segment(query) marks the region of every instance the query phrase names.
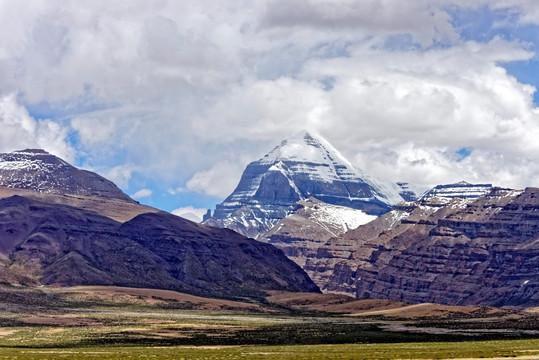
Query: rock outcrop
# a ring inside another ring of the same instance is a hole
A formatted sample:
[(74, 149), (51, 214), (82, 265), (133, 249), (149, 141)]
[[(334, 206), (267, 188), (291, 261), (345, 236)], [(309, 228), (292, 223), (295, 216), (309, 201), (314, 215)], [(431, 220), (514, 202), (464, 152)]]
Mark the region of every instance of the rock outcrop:
[(492, 188), (492, 184), (472, 184), (464, 181), (460, 181), (462, 182), (452, 184), (438, 185), (433, 188), (422, 195), (421, 198), (423, 200), (428, 200), (435, 197), (440, 198), (452, 199), (453, 198), (476, 198), (489, 193)]
[(376, 216), (367, 214), (361, 210), (327, 204), (312, 197), (306, 200), (299, 201), (293, 213), (280, 221), (267, 233), (258, 239), (269, 243), (284, 251), (286, 256), (302, 267), (304, 267), (307, 260), (315, 256), (319, 248), (325, 244), (329, 239), (343, 234), (364, 224), (374, 220)]
[[(392, 247), (396, 245), (390, 241), (396, 236), (419, 223), (424, 223), (428, 217), (442, 208), (447, 202), (434, 199), (429, 201), (402, 203), (396, 206), (389, 212), (364, 225), (338, 236), (331, 238), (317, 249), (315, 255), (305, 260), (304, 269), (324, 292), (351, 295), (356, 295), (353, 285), (356, 278), (356, 271), (359, 266), (368, 266), (372, 255), (376, 256), (381, 246)], [(397, 245), (402, 247), (403, 243)], [(460, 199), (453, 202), (460, 202)]]

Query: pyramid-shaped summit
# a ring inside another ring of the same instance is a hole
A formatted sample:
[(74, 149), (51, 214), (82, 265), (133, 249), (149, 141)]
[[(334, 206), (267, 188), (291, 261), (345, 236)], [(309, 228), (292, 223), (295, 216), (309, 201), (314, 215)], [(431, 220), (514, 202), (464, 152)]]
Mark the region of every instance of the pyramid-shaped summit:
[(231, 195), (218, 205), (212, 218), (206, 221), (208, 225), (230, 228), (248, 236), (255, 237), (268, 230), (276, 223), (290, 213), (298, 201), (313, 197), (330, 204), (345, 206), (363, 210), (367, 213), (377, 215), (388, 211), (392, 204), (402, 200), (397, 194), (370, 178), (360, 170), (353, 167), (349, 161), (324, 138), (305, 131), (303, 131), (287, 139), (262, 158), (249, 164), (246, 168), (237, 187)]

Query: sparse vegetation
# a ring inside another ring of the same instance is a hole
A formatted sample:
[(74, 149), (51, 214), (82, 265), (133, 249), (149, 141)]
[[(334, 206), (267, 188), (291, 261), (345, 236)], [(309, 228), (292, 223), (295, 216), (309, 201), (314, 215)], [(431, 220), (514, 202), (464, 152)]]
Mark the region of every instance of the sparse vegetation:
[(0, 352), (0, 359), (9, 359), (22, 358), (30, 360), (37, 359), (147, 359), (187, 359), (192, 360), (203, 359), (207, 360), (218, 359), (250, 359), (254, 360), (291, 359), (303, 360), (312, 359), (366, 359), (370, 360), (395, 359), (446, 359), (471, 358), (484, 359), (505, 357), (510, 358), (534, 359), (539, 356), (539, 340), (499, 340), (498, 341), (476, 342), (409, 343), (387, 344), (311, 345), (265, 346), (182, 346), (158, 347), (136, 346), (104, 346), (57, 348), (2, 348)]
[[(500, 331), (492, 333), (482, 328), (485, 321), (495, 324), (512, 324), (509, 318), (498, 322), (490, 318), (477, 320), (478, 327), (473, 328), (474, 319), (465, 318), (465, 330), (459, 331), (458, 322), (431, 320), (444, 331), (430, 331), (427, 327), (418, 332), (418, 325), (427, 326), (426, 320), (411, 321), (357, 318), (343, 315), (307, 314), (303, 308), (300, 316), (291, 309), (285, 310), (255, 307), (250, 304), (240, 311), (237, 304), (232, 304), (237, 310), (221, 310), (220, 305), (231, 305), (229, 300), (195, 298), (188, 295), (163, 293), (159, 296), (139, 289), (106, 291), (57, 291), (42, 289), (2, 286), (0, 290), (0, 359), (123, 359), (127, 358), (140, 359), (336, 359), (432, 359), (514, 357), (539, 357), (539, 334), (532, 315), (522, 315), (529, 325), (524, 328), (509, 329), (498, 326)], [(174, 307), (181, 307), (182, 299), (189, 299), (186, 309), (169, 309), (172, 297), (176, 297)], [(213, 310), (203, 310), (204, 305)]]

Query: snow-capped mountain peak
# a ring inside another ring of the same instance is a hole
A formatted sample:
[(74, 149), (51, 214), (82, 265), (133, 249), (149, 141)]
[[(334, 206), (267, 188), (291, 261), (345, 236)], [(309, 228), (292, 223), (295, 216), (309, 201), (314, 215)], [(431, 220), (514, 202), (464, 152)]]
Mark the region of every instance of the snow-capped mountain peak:
[(286, 162), (293, 162), (298, 163), (292, 171), (302, 171), (309, 176), (312, 180), (330, 183), (337, 181), (355, 180), (360, 179), (375, 190), (373, 195), (379, 200), (388, 204), (395, 204), (402, 200), (398, 193), (398, 189), (391, 185), (384, 183), (369, 176), (362, 170), (353, 166), (347, 158), (324, 138), (317, 134), (303, 130), (293, 136), (282, 141), (280, 145), (276, 147), (269, 153), (259, 160), (261, 164), (274, 164)]
[(319, 135), (304, 130), (284, 140), (270, 152), (259, 160), (263, 163), (274, 163), (283, 160), (287, 161), (292, 160), (300, 162), (313, 163), (326, 163), (330, 159), (334, 158), (352, 168), (352, 166), (345, 157), (326, 140)]
[[(206, 221), (209, 225), (230, 227), (244, 234), (255, 237), (262, 231), (266, 231), (273, 225), (292, 211), (297, 201), (313, 197), (329, 204), (344, 206), (362, 210), (370, 214), (375, 215), (386, 212), (394, 204), (403, 200), (398, 194), (399, 190), (397, 186), (386, 185), (367, 176), (363, 171), (356, 168), (334, 147), (322, 137), (306, 131), (302, 131), (282, 142), (262, 158), (249, 164), (245, 170), (236, 189), (224, 202), (218, 205), (212, 219)], [(257, 218), (263, 229), (256, 225), (256, 231), (250, 232), (251, 224), (245, 228), (245, 206), (250, 209), (250, 222)]]

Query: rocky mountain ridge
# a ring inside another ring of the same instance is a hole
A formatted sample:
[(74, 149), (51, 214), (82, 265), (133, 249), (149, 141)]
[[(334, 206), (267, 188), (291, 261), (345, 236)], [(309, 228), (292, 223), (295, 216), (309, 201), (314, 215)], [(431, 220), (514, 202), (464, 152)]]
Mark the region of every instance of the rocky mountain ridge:
[[(272, 170), (261, 175), (267, 182), (253, 203), (243, 204), (233, 212), (240, 212), (243, 227), (266, 233), (266, 244), (245, 238), (233, 231), (205, 226), (137, 204), (112, 184), (95, 174), (79, 170), (51, 155), (38, 150), (28, 150), (1, 157), (0, 168), (0, 232), (0, 282), (35, 285), (114, 285), (168, 289), (206, 296), (263, 298), (269, 290), (325, 292), (362, 297), (390, 299), (415, 303), (430, 302), (454, 305), (539, 306), (539, 189), (531, 188), (520, 191), (461, 183), (435, 187), (433, 195), (415, 201), (401, 202), (389, 211), (375, 218), (364, 210), (345, 208), (313, 198), (302, 199), (291, 208), (284, 201), (265, 208), (258, 201), (266, 196), (272, 199), (290, 199), (271, 186), (287, 185), (299, 197), (298, 179), (323, 180), (337, 175), (321, 164), (304, 168), (298, 157), (288, 167), (298, 166), (302, 175), (295, 179), (291, 172), (270, 162), (285, 153), (288, 158), (294, 158), (286, 147), (296, 142), (288, 142), (266, 161)], [(315, 159), (320, 155), (316, 146), (299, 142), (301, 146), (315, 146), (310, 159)], [(279, 210), (285, 213), (270, 232), (264, 230), (274, 225)], [(296, 264), (284, 256), (283, 252), (270, 244), (280, 247)], [(372, 191), (370, 199), (381, 200)], [(302, 138), (309, 143), (307, 133)]]
[(341, 206), (327, 204), (312, 197), (306, 200), (299, 201), (292, 213), (280, 221), (268, 232), (260, 236), (258, 240), (271, 244), (282, 250), (286, 256), (302, 267), (308, 259), (316, 255), (317, 250), (329, 239), (343, 234), (377, 218), (376, 216), (367, 214), (363, 211)]
[(0, 278), (3, 282), (62, 286), (85, 285), (113, 285), (167, 289), (214, 297), (262, 297), (265, 290), (318, 291), (316, 287), (302, 270), (274, 247), (246, 238), (230, 230), (206, 227), (167, 213), (144, 213), (126, 222), (120, 223), (92, 212), (64, 205), (44, 203), (18, 196), (0, 199)]
[(423, 194), (420, 198), (423, 200), (428, 200), (435, 197), (440, 198), (444, 198), (449, 199), (458, 197), (461, 198), (476, 198), (483, 195), (489, 193), (492, 188), (492, 184), (472, 184), (465, 181), (462, 181), (457, 183), (451, 184), (438, 185)]
[(115, 184), (99, 175), (89, 171), (78, 169), (59, 158), (41, 149), (28, 149), (0, 154), (0, 186), (4, 187), (24, 189), (42, 193), (66, 194), (96, 196), (107, 198), (115, 198), (127, 201), (133, 201), (130, 197), (123, 193)]
[(315, 257), (307, 259), (304, 268), (324, 292), (352, 295), (359, 298), (365, 297), (384, 298), (415, 303), (430, 302), (454, 305), (492, 305), (537, 306), (539, 302), (539, 214), (539, 189), (531, 188), (522, 191), (494, 188), (488, 194), (475, 199), (455, 198), (430, 204), (426, 201), (398, 206), (390, 212), (369, 223), (338, 237), (333, 238), (320, 247)]

